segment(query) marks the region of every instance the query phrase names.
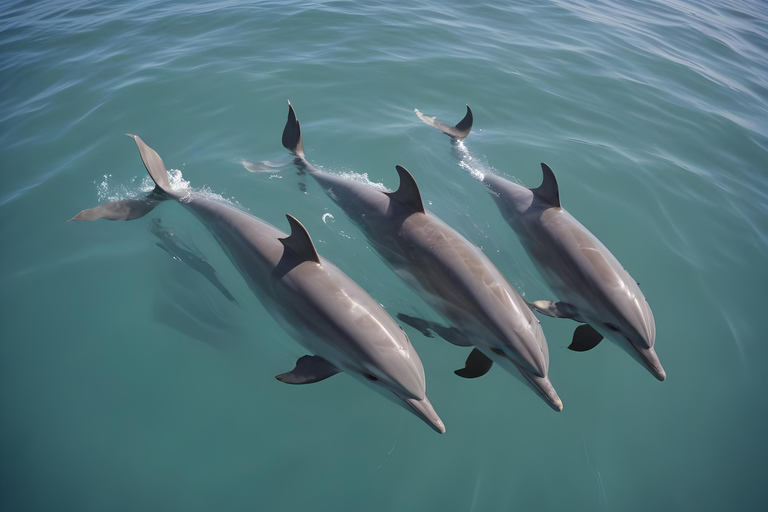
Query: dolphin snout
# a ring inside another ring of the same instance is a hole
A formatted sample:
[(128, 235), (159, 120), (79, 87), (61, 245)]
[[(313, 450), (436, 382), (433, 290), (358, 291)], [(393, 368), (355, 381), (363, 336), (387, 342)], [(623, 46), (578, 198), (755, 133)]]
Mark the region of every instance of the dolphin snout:
[(429, 400), (425, 397), (424, 399), (420, 400), (408, 398), (404, 401), (413, 409), (417, 416), (418, 416), (437, 432), (441, 434), (445, 433), (446, 429), (442, 421), (437, 414)]
[(662, 366), (658, 357), (653, 347), (649, 348), (639, 348), (633, 345), (636, 350), (639, 354), (643, 362), (652, 375), (659, 381), (664, 381), (666, 378), (666, 373)]

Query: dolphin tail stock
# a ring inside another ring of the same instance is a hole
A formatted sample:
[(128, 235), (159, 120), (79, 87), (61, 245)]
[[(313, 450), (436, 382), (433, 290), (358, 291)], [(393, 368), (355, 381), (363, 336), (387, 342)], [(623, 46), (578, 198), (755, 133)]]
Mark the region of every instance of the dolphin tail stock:
[(428, 125), (442, 132), (456, 140), (461, 141), (469, 135), (473, 124), (473, 115), (469, 106), (467, 104), (467, 111), (463, 119), (453, 126), (439, 120), (434, 117), (426, 116), (417, 109), (413, 110), (421, 120)]
[(81, 211), (69, 221), (78, 221), (82, 220), (91, 221), (99, 219), (114, 220), (134, 220), (142, 217), (149, 213), (161, 202), (173, 197), (167, 171), (159, 155), (136, 135), (125, 134), (134, 139), (138, 147), (143, 163), (155, 184), (155, 188), (143, 198), (118, 200), (102, 204), (96, 207)]

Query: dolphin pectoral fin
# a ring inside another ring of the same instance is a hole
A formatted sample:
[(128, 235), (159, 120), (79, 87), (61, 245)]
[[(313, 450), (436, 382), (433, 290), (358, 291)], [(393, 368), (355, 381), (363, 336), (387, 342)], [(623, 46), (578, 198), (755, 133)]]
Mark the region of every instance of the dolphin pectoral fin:
[(468, 347), (473, 345), (461, 331), (452, 327), (448, 327), (422, 319), (399, 313), (397, 318), (407, 324), (421, 332), (425, 337), (433, 338), (435, 333), (450, 343), (462, 347)]
[(452, 344), (461, 347), (468, 347), (473, 346), (473, 343), (459, 330), (453, 327), (446, 327), (439, 324), (433, 324), (431, 329), (442, 338)]
[(484, 375), (492, 368), (493, 361), (475, 347), (466, 360), (464, 368), (454, 371), (455, 374), (461, 377), (470, 379), (479, 377)]
[(467, 104), (467, 112), (464, 118), (454, 126), (452, 126), (433, 117), (427, 116), (422, 113), (417, 109), (413, 110), (419, 118), (426, 124), (458, 140), (462, 140), (468, 136), (471, 130), (473, 123), (473, 115), (469, 106)]
[(590, 350), (599, 344), (603, 340), (603, 336), (591, 326), (587, 324), (583, 324), (575, 329), (572, 342), (568, 347), (568, 349), (579, 352), (582, 352)]
[(324, 359), (318, 356), (311, 356), (307, 355), (298, 359), (295, 368), (289, 372), (278, 375), (275, 378), (280, 381), (289, 384), (306, 384), (318, 382), (326, 379), (340, 372), (340, 370)]
[(398, 313), (397, 316), (398, 319), (422, 333), (425, 337), (434, 338), (434, 332), (431, 326), (432, 323), (423, 319), (410, 316), (402, 313)]
[(557, 302), (542, 300), (538, 300), (536, 301), (527, 303), (529, 307), (535, 311), (547, 316), (555, 318), (566, 318), (575, 320), (580, 322), (582, 321), (576, 308), (570, 304), (565, 302)]
[(141, 218), (153, 210), (163, 200), (151, 194), (143, 199), (127, 199), (105, 203), (93, 208), (81, 211), (69, 221), (91, 221), (99, 219), (128, 221)]

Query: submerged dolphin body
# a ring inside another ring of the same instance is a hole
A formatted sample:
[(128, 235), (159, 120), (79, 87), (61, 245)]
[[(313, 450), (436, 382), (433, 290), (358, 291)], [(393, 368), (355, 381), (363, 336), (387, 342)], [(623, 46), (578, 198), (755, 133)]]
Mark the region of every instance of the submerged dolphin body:
[[(666, 379), (666, 374), (654, 349), (656, 331), (653, 314), (639, 286), (613, 255), (596, 237), (561, 206), (557, 181), (551, 168), (542, 163), (543, 181), (539, 187), (531, 189), (486, 172), (482, 180), (489, 190), (503, 217), (517, 234), (530, 258), (560, 302), (536, 301), (530, 305), (542, 314), (559, 318), (569, 318), (584, 324), (576, 329), (570, 349), (583, 352), (594, 347), (605, 337), (619, 345), (661, 382)], [(456, 139), (450, 131), (441, 129), (446, 123), (424, 121)], [(417, 110), (417, 114), (423, 121), (426, 117)]]
[(163, 200), (175, 199), (190, 211), (206, 226), (267, 310), (289, 334), (314, 355), (301, 357), (292, 371), (276, 376), (279, 381), (294, 384), (318, 382), (342, 371), (413, 413), (440, 434), (446, 430), (425, 394), (425, 379), (422, 364), (404, 331), (374, 299), (333, 264), (318, 255), (308, 233), (299, 221), (288, 215), (291, 232), (289, 236), (251, 215), (198, 193), (180, 194), (171, 189), (166, 170), (158, 154), (136, 136), (132, 136), (137, 144), (143, 161), (157, 188), (144, 199), (130, 199), (108, 203), (81, 212), (71, 220), (131, 220), (143, 216)]
[(474, 346), (464, 368), (455, 373), (468, 378), (478, 377), (486, 373), (494, 361), (527, 385), (555, 410), (562, 411), (562, 404), (548, 377), (549, 358), (547, 344), (539, 323), (519, 294), (480, 250), (434, 215), (425, 211), (418, 188), (411, 174), (404, 167), (396, 166), (401, 181), (397, 192), (384, 193), (369, 186), (325, 173), (312, 166), (305, 158), (300, 126), (289, 102), (289, 113), (282, 140), (284, 146), (294, 154), (296, 167), (307, 171), (365, 233), (372, 246), (397, 274), (447, 320), (451, 327), (440, 330), (449, 342), (462, 346)]

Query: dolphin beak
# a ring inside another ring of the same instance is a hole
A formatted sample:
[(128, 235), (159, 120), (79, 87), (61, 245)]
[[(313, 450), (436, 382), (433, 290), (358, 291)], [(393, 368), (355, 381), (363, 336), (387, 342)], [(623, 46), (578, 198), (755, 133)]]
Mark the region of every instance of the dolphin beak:
[(561, 412), (563, 409), (562, 401), (557, 394), (549, 379), (541, 379), (536, 385), (545, 400), (550, 407), (557, 412)]
[(414, 413), (437, 432), (441, 434), (445, 433), (446, 429), (442, 421), (437, 414), (429, 401), (426, 397), (422, 400), (414, 399), (405, 399), (404, 401), (413, 409)]
[(548, 377), (541, 377), (531, 373), (515, 363), (511, 358), (505, 356), (498, 360), (502, 362), (510, 362), (519, 372), (515, 371), (514, 374), (511, 370), (507, 370), (517, 377), (522, 376), (521, 380), (525, 383), (553, 409), (557, 412), (563, 411), (563, 404)]
[(653, 347), (647, 348), (640, 348), (633, 345), (633, 346), (640, 356), (640, 357), (647, 368), (659, 381), (664, 381), (666, 378), (666, 374)]

